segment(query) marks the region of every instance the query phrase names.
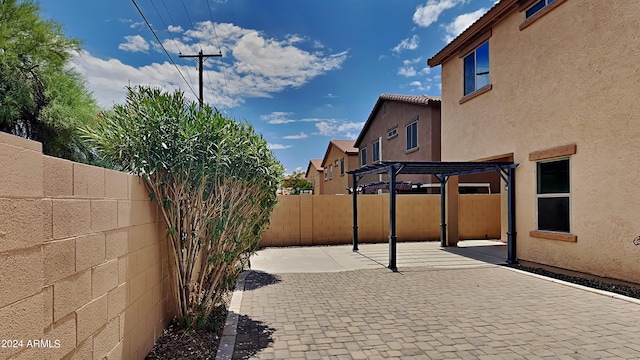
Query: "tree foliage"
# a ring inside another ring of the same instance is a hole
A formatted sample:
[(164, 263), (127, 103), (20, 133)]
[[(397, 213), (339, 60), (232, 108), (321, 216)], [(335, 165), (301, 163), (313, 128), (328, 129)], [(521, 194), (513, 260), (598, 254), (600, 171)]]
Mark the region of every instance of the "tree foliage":
[(305, 173), (300, 171), (294, 171), (293, 173), (285, 178), (282, 183), (282, 189), (290, 189), (292, 195), (296, 195), (300, 194), (300, 190), (305, 189), (309, 189), (313, 188), (312, 183), (305, 179)]
[(43, 19), (39, 16), (40, 8), (32, 0), (0, 0), (0, 130), (31, 139), (42, 142), (44, 154), (85, 162), (94, 162), (95, 156), (81, 140), (78, 128), (92, 122), (99, 108), (88, 90), (81, 75), (69, 65), (72, 52), (79, 50), (79, 42), (64, 36), (61, 26), (55, 22)]
[(248, 256), (255, 251), (276, 201), (276, 191), (284, 170), (261, 136), (256, 135), (248, 123), (235, 121), (206, 106), (199, 110), (195, 102), (187, 103), (182, 92), (167, 93), (146, 86), (129, 90), (125, 105), (116, 105), (112, 111), (106, 113), (95, 129), (87, 130), (86, 134), (101, 155), (117, 168), (137, 174), (145, 180), (153, 199), (159, 202), (167, 227), (167, 235), (171, 245), (172, 266), (177, 270), (174, 283), (179, 316), (189, 325), (194, 326), (206, 324), (212, 312), (232, 287)]

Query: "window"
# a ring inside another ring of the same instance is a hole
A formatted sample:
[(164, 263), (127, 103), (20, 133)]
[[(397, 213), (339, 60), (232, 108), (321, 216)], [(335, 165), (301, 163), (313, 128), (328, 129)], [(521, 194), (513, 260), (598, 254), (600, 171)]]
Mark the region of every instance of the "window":
[(569, 158), (563, 158), (537, 162), (537, 206), (538, 230), (570, 233), (570, 162)]
[(365, 166), (367, 162), (366, 161), (367, 150), (368, 149), (364, 148), (360, 150), (361, 156), (361, 166)]
[(553, 3), (554, 0), (540, 0), (534, 4), (525, 11), (525, 18), (528, 18), (532, 16), (538, 12), (546, 6), (552, 3)]
[(327, 169), (324, 169), (324, 180), (326, 181), (328, 178), (328, 173)]
[(387, 139), (389, 139), (393, 138), (397, 136), (397, 127), (394, 127), (394, 128), (388, 131), (387, 135)]
[(340, 174), (343, 175), (344, 175), (345, 171), (344, 164), (344, 159), (341, 159), (340, 162)]
[(485, 86), (489, 85), (489, 42), (487, 41), (472, 52), (464, 58), (464, 95), (467, 95)]
[(372, 162), (377, 162), (381, 160), (381, 149), (380, 138), (377, 139), (377, 140), (373, 142), (372, 147)]
[(333, 171), (333, 165), (330, 165), (329, 170), (329, 179), (332, 179)]
[(418, 136), (417, 132), (418, 128), (418, 122), (414, 121), (406, 127), (406, 150), (411, 150), (418, 147)]

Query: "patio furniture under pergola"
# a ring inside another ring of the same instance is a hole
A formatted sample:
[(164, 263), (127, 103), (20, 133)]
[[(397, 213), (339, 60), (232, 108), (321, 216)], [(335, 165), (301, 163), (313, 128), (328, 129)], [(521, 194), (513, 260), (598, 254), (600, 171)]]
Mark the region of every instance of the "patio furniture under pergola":
[(347, 172), (352, 175), (353, 189), (352, 193), (353, 203), (353, 252), (358, 251), (357, 190), (358, 182), (363, 176), (371, 174), (382, 174), (387, 173), (389, 177), (390, 213), (389, 258), (389, 269), (397, 272), (396, 259), (396, 244), (397, 240), (396, 231), (396, 179), (399, 174), (432, 174), (440, 181), (441, 226), (440, 237), (441, 246), (446, 248), (446, 200), (445, 187), (450, 177), (455, 176), (496, 171), (505, 182), (507, 186), (508, 219), (507, 242), (507, 258), (506, 263), (511, 264), (517, 263), (516, 252), (515, 207), (515, 168), (519, 165), (512, 162), (396, 162), (384, 161)]

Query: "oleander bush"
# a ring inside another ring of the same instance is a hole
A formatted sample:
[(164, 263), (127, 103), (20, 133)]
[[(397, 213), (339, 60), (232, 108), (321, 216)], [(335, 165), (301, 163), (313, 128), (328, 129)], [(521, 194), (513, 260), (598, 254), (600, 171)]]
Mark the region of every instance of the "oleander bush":
[(129, 88), (125, 105), (115, 105), (112, 111), (105, 112), (93, 128), (85, 130), (85, 135), (100, 156), (114, 168), (137, 174), (145, 180), (152, 199), (159, 203), (168, 230), (167, 235), (170, 245), (170, 260), (177, 271), (172, 282), (179, 318), (189, 327), (203, 327), (211, 323), (215, 309), (223, 303), (224, 297), (231, 290), (249, 255), (257, 250), (261, 234), (266, 228), (270, 214), (276, 203), (276, 192), (284, 170), (261, 136), (256, 134), (250, 124), (229, 118), (208, 106), (198, 107), (197, 102), (187, 102), (182, 92), (169, 93), (149, 87)]

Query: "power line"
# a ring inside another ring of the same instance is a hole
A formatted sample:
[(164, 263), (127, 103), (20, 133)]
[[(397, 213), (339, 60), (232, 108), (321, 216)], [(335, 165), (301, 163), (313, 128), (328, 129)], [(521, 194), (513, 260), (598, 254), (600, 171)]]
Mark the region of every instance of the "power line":
[[(157, 13), (160, 20), (166, 29), (168, 29), (168, 26), (164, 20), (158, 9), (153, 1), (151, 1), (151, 3)], [(182, 51), (178, 45), (178, 42), (172, 37), (171, 39), (173, 42), (175, 46), (178, 51), (178, 53), (182, 53)], [(189, 83), (193, 85), (193, 81), (189, 72), (187, 72), (187, 75), (189, 79)], [(171, 16), (171, 15), (165, 5), (165, 10), (167, 10), (167, 12), (172, 23), (173, 24), (175, 23), (174, 22)], [(164, 0), (163, 0), (163, 4), (164, 4)]]
[(184, 76), (180, 70), (178, 66), (164, 46), (163, 44), (149, 22), (146, 18), (141, 10), (135, 0), (131, 0), (136, 8), (156, 39), (178, 72), (191, 91), (196, 97), (198, 96)]
[[(212, 14), (211, 7), (209, 1), (210, 0), (206, 0), (209, 14), (213, 29), (218, 49), (221, 51), (220, 41), (219, 40)], [(221, 67), (220, 71), (222, 75), (224, 80), (225, 90), (227, 96), (230, 100), (230, 95), (229, 95), (227, 78), (226, 73)], [(209, 81), (211, 84), (211, 80), (209, 77)]]

